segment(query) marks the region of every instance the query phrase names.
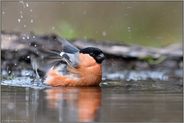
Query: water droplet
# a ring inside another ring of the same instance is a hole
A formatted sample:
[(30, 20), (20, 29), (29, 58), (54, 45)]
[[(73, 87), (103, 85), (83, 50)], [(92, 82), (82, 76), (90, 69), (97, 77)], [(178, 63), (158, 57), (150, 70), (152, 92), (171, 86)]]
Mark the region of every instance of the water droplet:
[(24, 28), (28, 26), (26, 25), (24, 25)]
[(30, 12), (32, 12), (32, 9), (30, 9)]
[(30, 57), (31, 56), (27, 56), (28, 60)]
[(128, 27), (128, 32), (131, 32), (132, 30), (132, 28), (130, 27)]
[(33, 23), (35, 21), (32, 19), (31, 18), (30, 23)]
[(27, 35), (27, 39), (30, 39), (29, 35), (28, 37)]
[(131, 30), (128, 30), (128, 32), (131, 32)]
[(26, 7), (29, 7), (29, 5), (30, 4), (26, 3)]
[(84, 36), (84, 38), (86, 41), (88, 37), (86, 36)]
[(22, 39), (25, 40), (25, 37), (23, 35)]
[(23, 15), (21, 15), (20, 18), (23, 18)]
[(36, 43), (34, 46), (35, 47), (37, 47)]
[(107, 35), (106, 31), (103, 31), (102, 34), (102, 36), (106, 36)]
[(18, 64), (15, 63), (14, 65), (16, 66)]
[(35, 36), (32, 37), (35, 38)]
[(52, 26), (52, 30), (55, 30), (55, 28), (56, 27)]
[(21, 21), (21, 19), (18, 19), (19, 24)]
[(3, 16), (5, 13), (5, 11), (2, 11)]
[(13, 110), (15, 108), (15, 104), (11, 102), (12, 103), (8, 103), (7, 106), (7, 107), (9, 110)]
[(11, 72), (12, 71), (8, 71), (9, 75)]

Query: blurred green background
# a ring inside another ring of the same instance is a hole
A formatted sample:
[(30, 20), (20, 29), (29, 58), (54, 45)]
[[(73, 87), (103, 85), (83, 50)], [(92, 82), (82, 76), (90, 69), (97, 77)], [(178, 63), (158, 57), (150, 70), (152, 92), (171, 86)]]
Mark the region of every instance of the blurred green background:
[(23, 1), (13, 2), (8, 2), (4, 1), (2, 4), (2, 30), (8, 31), (29, 32), (31, 31), (37, 34), (56, 33), (68, 39), (91, 39), (103, 41), (105, 40), (118, 42), (131, 44), (135, 44), (147, 46), (152, 47), (160, 47), (165, 46), (169, 44), (182, 41), (182, 2), (27, 2)]

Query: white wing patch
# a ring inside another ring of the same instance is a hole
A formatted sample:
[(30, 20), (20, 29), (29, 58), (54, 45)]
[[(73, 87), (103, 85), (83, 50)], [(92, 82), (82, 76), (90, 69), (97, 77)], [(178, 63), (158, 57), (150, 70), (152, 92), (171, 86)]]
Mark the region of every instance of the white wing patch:
[(59, 55), (62, 57), (65, 53), (63, 52), (62, 51)]
[(74, 53), (76, 54), (69, 53), (61, 52), (60, 55), (65, 62), (73, 67), (77, 67), (79, 63), (79, 52)]

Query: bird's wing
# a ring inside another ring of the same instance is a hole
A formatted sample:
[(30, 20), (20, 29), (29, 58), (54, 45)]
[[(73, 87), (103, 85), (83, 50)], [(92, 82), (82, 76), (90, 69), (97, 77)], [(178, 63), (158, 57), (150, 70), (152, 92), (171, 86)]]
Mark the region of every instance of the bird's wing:
[(61, 61), (62, 61), (66, 62), (68, 66), (73, 67), (77, 67), (79, 63), (79, 49), (66, 40), (67, 39), (62, 38), (58, 38), (58, 41), (61, 42), (62, 46), (61, 44), (61, 52), (59, 54), (60, 58), (61, 56)]
[(77, 52), (73, 54), (71, 53), (61, 52), (60, 54), (62, 61), (66, 62), (68, 66), (72, 67), (76, 67), (75, 68), (79, 65), (79, 52)]
[[(47, 71), (53, 66), (57, 66), (59, 64), (65, 64), (69, 66), (74, 68), (78, 66), (79, 62), (79, 49), (70, 43), (70, 42), (63, 38), (58, 37), (54, 40), (49, 41), (49, 43), (54, 42), (58, 42), (53, 46), (49, 46), (49, 45), (46, 40), (45, 42), (48, 44), (43, 45), (39, 45), (38, 44), (39, 48), (33, 46), (32, 45), (30, 49), (34, 52), (39, 53), (39, 55), (42, 57), (36, 57), (39, 58), (35, 61), (39, 61), (37, 62), (34, 61), (36, 60), (32, 60), (30, 61), (34, 63), (34, 68), (37, 69), (39, 69), (43, 71)], [(35, 42), (38, 43), (40, 42)]]
[(58, 42), (59, 40), (62, 44), (62, 48), (61, 46), (62, 51), (67, 53), (74, 54), (77, 52), (79, 52), (79, 49), (73, 45), (65, 39), (60, 39), (62, 38), (58, 39)]

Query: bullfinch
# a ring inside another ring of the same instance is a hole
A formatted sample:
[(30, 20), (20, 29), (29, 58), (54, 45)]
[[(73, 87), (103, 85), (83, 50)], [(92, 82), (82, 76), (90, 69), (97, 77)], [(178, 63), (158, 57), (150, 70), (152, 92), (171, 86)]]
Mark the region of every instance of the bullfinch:
[(57, 62), (47, 71), (44, 83), (51, 86), (98, 86), (102, 79), (102, 63), (105, 58), (105, 56), (103, 52), (98, 48), (92, 47), (88, 47), (80, 50), (71, 44), (66, 40), (64, 40), (62, 44), (62, 51), (52, 51), (57, 57)]

